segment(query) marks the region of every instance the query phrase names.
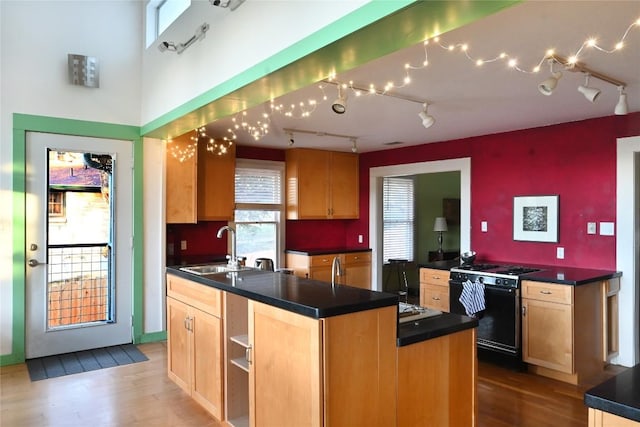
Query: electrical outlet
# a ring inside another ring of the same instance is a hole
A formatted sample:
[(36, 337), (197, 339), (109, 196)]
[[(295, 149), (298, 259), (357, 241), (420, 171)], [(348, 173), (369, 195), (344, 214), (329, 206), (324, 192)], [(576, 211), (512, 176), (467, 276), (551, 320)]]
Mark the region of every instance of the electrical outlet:
[(562, 247), (557, 247), (557, 259), (564, 259), (565, 255), (564, 248)]
[(481, 221), (481, 231), (483, 232), (487, 232), (488, 228), (488, 226), (487, 221)]
[(361, 235), (358, 235), (358, 243), (362, 244), (363, 242), (363, 235), (359, 234)]
[(185, 240), (181, 240), (180, 245), (182, 251), (183, 249), (183, 251), (187, 249), (187, 241)]
[(594, 222), (588, 222), (587, 225), (587, 234), (596, 234), (596, 223)]

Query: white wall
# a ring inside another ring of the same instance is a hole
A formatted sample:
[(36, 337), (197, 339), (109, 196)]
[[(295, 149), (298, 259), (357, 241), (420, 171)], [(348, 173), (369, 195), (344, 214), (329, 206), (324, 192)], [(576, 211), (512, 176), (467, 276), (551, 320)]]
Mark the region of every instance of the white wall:
[[(195, 43), (180, 55), (169, 51), (162, 53), (157, 48), (158, 42), (151, 45), (143, 54), (142, 109), (142, 124), (146, 124), (208, 90), (217, 86), (245, 70), (270, 57), (370, 1), (366, 0), (332, 1), (302, 0), (275, 1), (271, 0), (248, 0), (234, 11), (212, 6), (208, 1), (196, 0), (161, 37), (159, 41), (185, 42), (193, 35), (197, 27), (205, 22), (211, 26), (204, 39)], [(265, 74), (275, 70), (265, 69)]]
[[(12, 114), (19, 113), (132, 125), (140, 125), (141, 35), (142, 9), (140, 1), (23, 1), (1, 0), (0, 5), (0, 115), (0, 231), (4, 242), (10, 242), (12, 234)], [(0, 354), (11, 354), (12, 310), (11, 244), (2, 244), (0, 248)], [(67, 57), (69, 53), (98, 57), (100, 70), (100, 88), (94, 89), (68, 84)]]
[[(197, 26), (207, 21), (211, 27), (204, 40), (197, 42), (181, 55), (159, 52), (156, 42), (148, 49), (143, 48), (144, 2), (139, 0), (96, 0), (44, 1), (0, 0), (0, 157), (0, 234), (6, 243), (12, 239), (12, 114), (17, 113), (140, 126), (165, 114), (338, 19), (365, 4), (369, 0), (329, 1), (307, 0), (248, 0), (235, 11), (211, 6), (208, 0), (197, 0), (160, 39), (183, 43), (192, 36)], [(164, 263), (162, 180), (161, 143), (146, 140), (145, 145), (145, 202), (144, 333), (164, 330), (162, 267)], [(11, 267), (12, 246), (0, 244), (0, 354), (11, 354), (13, 306)], [(100, 69), (100, 89), (69, 85), (67, 75), (67, 57), (69, 53), (98, 57)]]

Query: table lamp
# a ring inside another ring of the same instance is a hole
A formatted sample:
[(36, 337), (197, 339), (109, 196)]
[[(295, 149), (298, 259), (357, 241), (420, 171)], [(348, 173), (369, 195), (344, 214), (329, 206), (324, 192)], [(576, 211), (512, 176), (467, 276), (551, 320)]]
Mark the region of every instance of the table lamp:
[(443, 251), (442, 247), (443, 241), (443, 232), (449, 231), (448, 230), (447, 225), (446, 218), (442, 217), (436, 217), (435, 219), (433, 231), (438, 233), (438, 253), (442, 253)]

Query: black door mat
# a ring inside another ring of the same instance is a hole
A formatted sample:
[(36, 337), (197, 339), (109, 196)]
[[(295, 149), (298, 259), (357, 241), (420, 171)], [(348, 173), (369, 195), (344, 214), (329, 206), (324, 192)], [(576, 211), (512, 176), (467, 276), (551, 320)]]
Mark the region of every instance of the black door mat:
[(140, 362), (149, 360), (134, 344), (126, 344), (76, 352), (31, 359), (26, 361), (31, 381), (35, 381), (95, 370)]

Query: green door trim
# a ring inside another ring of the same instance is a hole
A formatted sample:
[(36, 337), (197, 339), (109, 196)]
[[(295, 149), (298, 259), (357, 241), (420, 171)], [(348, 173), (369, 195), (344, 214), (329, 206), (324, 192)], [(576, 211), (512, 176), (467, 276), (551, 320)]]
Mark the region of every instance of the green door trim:
[(27, 132), (38, 132), (126, 140), (131, 141), (133, 145), (132, 152), (134, 164), (133, 177), (133, 231), (132, 324), (132, 338), (134, 343), (141, 342), (143, 323), (143, 201), (143, 150), (139, 127), (134, 126), (21, 114), (15, 113), (13, 117), (13, 215), (12, 268), (13, 286), (12, 311), (12, 353), (0, 355), (0, 366), (25, 362), (25, 329), (26, 301), (25, 297), (26, 273), (26, 140)]

